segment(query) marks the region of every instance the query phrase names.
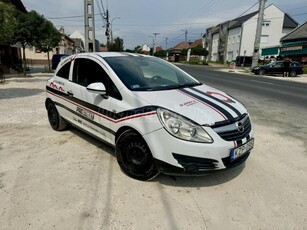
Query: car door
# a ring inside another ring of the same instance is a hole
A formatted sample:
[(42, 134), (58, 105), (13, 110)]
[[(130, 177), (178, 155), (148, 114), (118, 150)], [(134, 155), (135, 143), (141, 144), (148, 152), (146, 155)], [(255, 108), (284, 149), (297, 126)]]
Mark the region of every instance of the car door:
[(274, 74), (279, 74), (283, 73), (283, 62), (275, 62), (271, 69), (271, 73)]
[(67, 93), (73, 102), (73, 108), (71, 120), (75, 125), (107, 142), (111, 143), (111, 135), (115, 135), (110, 128), (110, 120), (107, 115), (110, 107), (110, 97), (94, 93), (88, 91), (86, 87), (92, 83), (102, 82), (105, 86), (108, 92), (109, 91), (108, 76), (103, 66), (99, 60), (89, 56), (83, 55), (79, 57), (76, 57), (73, 63), (72, 77), (70, 83)]

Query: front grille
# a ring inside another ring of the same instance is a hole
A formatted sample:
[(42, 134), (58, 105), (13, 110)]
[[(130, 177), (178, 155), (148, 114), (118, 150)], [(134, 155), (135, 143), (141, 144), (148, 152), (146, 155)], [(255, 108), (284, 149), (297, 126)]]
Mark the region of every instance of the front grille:
[(184, 155), (173, 153), (174, 158), (175, 158), (180, 165), (184, 168), (186, 172), (193, 173), (191, 172), (197, 173), (195, 172), (203, 171), (212, 170), (217, 168), (218, 161), (217, 160), (204, 158), (194, 157)]
[[(247, 137), (251, 131), (251, 123), (250, 119), (248, 115), (247, 115), (244, 117), (239, 121), (231, 124), (216, 128), (214, 128), (214, 131), (222, 138), (227, 141), (235, 141), (240, 140)], [(240, 132), (238, 128), (238, 123), (240, 123), (243, 125), (244, 129), (244, 130)]]

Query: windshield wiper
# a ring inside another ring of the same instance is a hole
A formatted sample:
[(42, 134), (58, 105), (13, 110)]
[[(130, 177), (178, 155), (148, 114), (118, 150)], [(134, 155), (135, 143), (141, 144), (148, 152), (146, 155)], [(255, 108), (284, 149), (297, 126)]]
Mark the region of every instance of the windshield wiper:
[(184, 84), (180, 84), (176, 86), (172, 87), (169, 88), (173, 89), (177, 89), (190, 87), (202, 85), (202, 83), (188, 83)]

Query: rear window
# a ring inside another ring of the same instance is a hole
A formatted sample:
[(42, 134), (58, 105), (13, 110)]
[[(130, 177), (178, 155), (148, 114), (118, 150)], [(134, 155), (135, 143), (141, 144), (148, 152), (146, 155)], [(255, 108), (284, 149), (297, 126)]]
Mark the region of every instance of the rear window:
[(69, 79), (69, 70), (70, 72), (71, 61), (70, 61), (67, 63), (61, 68), (60, 69), (57, 73), (56, 75), (59, 77), (66, 79)]

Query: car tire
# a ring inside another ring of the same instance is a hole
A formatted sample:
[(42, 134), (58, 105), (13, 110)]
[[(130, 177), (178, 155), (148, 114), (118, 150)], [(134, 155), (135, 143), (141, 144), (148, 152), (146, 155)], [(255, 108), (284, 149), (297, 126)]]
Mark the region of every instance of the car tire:
[(296, 77), (297, 75), (298, 74), (294, 71), (290, 71), (289, 76), (292, 77)]
[(262, 69), (258, 71), (258, 74), (261, 75), (265, 75), (265, 70), (262, 70)]
[(59, 114), (54, 104), (50, 102), (47, 105), (48, 120), (49, 120), (50, 125), (53, 129), (57, 131), (61, 131), (65, 129), (66, 129), (67, 125), (67, 121), (66, 123), (64, 120)]
[(154, 163), (154, 159), (149, 148), (147, 144), (140, 134), (130, 129), (125, 131), (117, 138), (116, 145), (116, 157), (119, 165), (125, 174), (132, 178), (144, 181), (150, 180), (157, 176), (159, 172), (156, 168)]

